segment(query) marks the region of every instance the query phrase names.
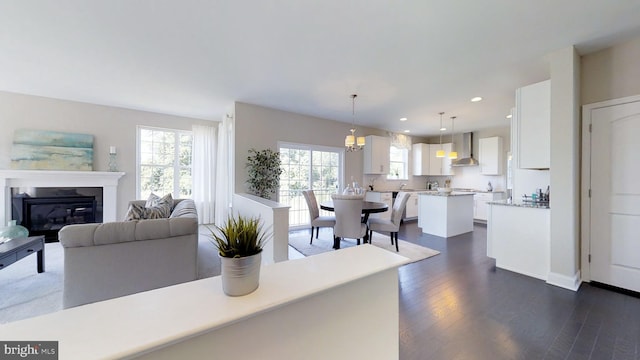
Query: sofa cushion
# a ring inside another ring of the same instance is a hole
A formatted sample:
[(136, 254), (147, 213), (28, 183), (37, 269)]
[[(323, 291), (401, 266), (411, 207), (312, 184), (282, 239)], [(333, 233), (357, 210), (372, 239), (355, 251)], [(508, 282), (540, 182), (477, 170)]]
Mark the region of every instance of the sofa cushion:
[(172, 218), (180, 217), (184, 217), (197, 218), (197, 214), (195, 204), (193, 200), (189, 199), (185, 199), (178, 202), (173, 209), (169, 217)]

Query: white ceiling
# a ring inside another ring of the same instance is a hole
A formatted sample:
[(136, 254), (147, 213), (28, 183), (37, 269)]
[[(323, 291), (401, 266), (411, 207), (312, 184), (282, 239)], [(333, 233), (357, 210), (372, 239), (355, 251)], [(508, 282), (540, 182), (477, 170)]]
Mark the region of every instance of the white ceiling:
[[(505, 116), (514, 105), (515, 88), (549, 78), (545, 55), (574, 44), (582, 55), (640, 35), (640, 0), (467, 0), (447, 1), (421, 0), (107, 0), (1, 0), (0, 5), (0, 90), (215, 120), (219, 120), (234, 100), (351, 123), (351, 93), (359, 94), (355, 104), (356, 124), (396, 131), (411, 129), (413, 135), (437, 135), (441, 110), (447, 123), (450, 116), (457, 116), (455, 130), (466, 131), (509, 124)], [(485, 100), (476, 104), (469, 101), (472, 96), (482, 96)], [(404, 123), (397, 121), (401, 116), (410, 118)]]

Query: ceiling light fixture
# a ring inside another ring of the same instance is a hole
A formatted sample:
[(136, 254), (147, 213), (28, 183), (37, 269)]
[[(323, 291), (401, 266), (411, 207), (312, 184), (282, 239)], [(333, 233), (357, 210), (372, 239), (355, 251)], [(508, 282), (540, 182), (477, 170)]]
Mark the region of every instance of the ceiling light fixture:
[(436, 152), (436, 156), (437, 158), (441, 158), (445, 157), (445, 152), (442, 147), (442, 135), (443, 129), (442, 120), (442, 116), (444, 113), (445, 112), (440, 112), (440, 149)]
[(352, 127), (350, 130), (351, 134), (345, 137), (345, 146), (347, 151), (355, 151), (362, 150), (365, 145), (365, 137), (359, 136), (361, 137), (356, 137), (355, 134), (356, 129), (355, 126), (355, 99), (357, 96), (357, 94), (351, 94), (352, 102)]
[(506, 115), (507, 120), (508, 119), (511, 119), (512, 117), (512, 115), (510, 114), (508, 115)]
[(477, 97), (472, 98), (471, 101), (472, 102), (478, 102), (482, 100), (482, 97), (477, 96)]
[(404, 130), (404, 133), (410, 133), (410, 130), (406, 129), (408, 130)]
[(405, 117), (403, 117), (399, 119), (401, 120), (399, 121), (406, 121), (409, 119)]
[(458, 156), (457, 152), (453, 150), (454, 130), (454, 121), (456, 117), (454, 116), (452, 117), (451, 118), (451, 125), (452, 123), (451, 129), (452, 127), (451, 134), (451, 145), (452, 149), (449, 153), (449, 159), (457, 159), (458, 157)]

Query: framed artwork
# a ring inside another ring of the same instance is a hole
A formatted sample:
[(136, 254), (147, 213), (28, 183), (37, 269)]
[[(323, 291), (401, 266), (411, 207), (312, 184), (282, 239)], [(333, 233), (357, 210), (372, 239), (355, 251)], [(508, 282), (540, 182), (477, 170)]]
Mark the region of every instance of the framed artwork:
[(39, 130), (18, 129), (14, 133), (14, 137), (11, 152), (11, 165), (12, 169), (35, 170), (66, 170), (93, 171), (93, 135)]

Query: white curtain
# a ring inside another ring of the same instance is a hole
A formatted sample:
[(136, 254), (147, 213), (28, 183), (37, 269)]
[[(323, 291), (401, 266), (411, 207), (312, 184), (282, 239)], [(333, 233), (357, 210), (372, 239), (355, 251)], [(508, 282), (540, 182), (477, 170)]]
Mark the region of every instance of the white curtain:
[(391, 145), (395, 146), (397, 148), (411, 150), (412, 146), (412, 141), (411, 137), (403, 134), (394, 133), (388, 132), (389, 136), (391, 139)]
[(193, 192), (193, 199), (196, 205), (200, 224), (210, 224), (214, 223), (215, 217), (216, 169), (216, 159), (217, 147), (216, 128), (211, 126), (194, 125), (192, 128), (193, 132), (193, 162), (192, 166)]
[(217, 167), (216, 180), (216, 190), (215, 220), (215, 224), (222, 225), (226, 220), (231, 210), (234, 181), (234, 167), (233, 116), (226, 114), (218, 127)]

